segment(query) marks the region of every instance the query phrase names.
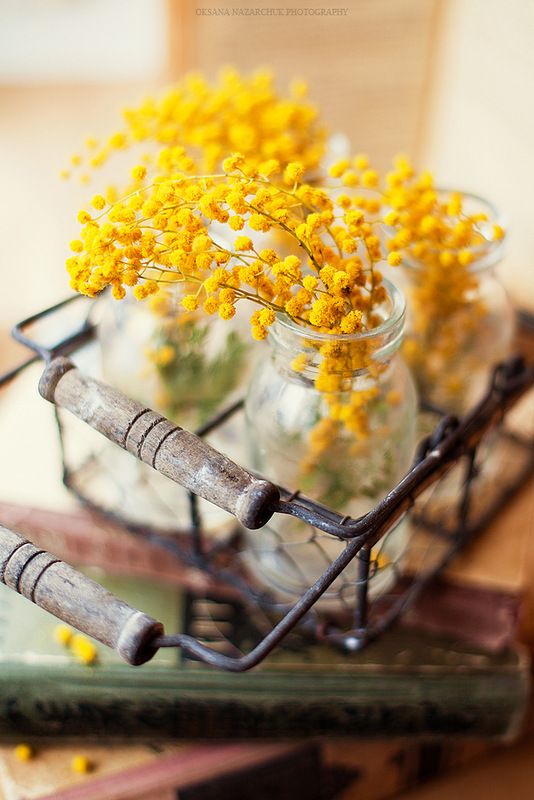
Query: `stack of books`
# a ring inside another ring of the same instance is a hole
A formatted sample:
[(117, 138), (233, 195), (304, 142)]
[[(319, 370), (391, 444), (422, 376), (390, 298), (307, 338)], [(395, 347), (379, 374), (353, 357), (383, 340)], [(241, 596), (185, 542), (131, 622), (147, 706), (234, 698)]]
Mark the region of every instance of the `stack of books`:
[[(254, 780), (255, 797), (332, 797), (344, 787), (356, 785), (362, 800), (387, 796), (469, 760), (499, 740), (512, 738), (521, 730), (530, 688), (530, 655), (515, 639), (519, 600), (513, 593), (463, 586), (442, 580), (412, 611), (405, 622), (357, 654), (345, 655), (325, 645), (275, 651), (259, 668), (243, 674), (224, 673), (183, 657), (178, 650), (164, 649), (144, 667), (129, 667), (113, 652), (98, 644), (98, 662), (93, 666), (80, 665), (52, 636), (57, 620), (7, 588), (0, 585), (0, 736), (6, 744), (0, 755), (0, 779), (19, 787), (35, 769), (44, 769), (43, 786), (53, 786), (47, 794), (20, 790), (20, 797), (93, 798), (164, 797), (163, 791), (179, 792), (180, 798), (247, 797), (246, 788)], [(84, 513), (60, 514), (0, 504), (0, 520), (61, 557), (78, 565), (121, 598), (163, 622), (168, 633), (189, 629), (192, 610), (208, 641), (226, 628), (233, 602), (215, 600), (193, 571), (171, 561), (166, 553)], [(161, 744), (122, 766), (101, 756), (98, 770), (83, 780), (64, 775), (54, 786), (39, 756), (28, 764), (17, 764), (11, 753), (12, 742), (28, 741), (46, 755), (56, 738), (118, 742), (161, 742), (180, 739), (198, 742), (169, 748)], [(462, 625), (462, 609), (475, 608)]]

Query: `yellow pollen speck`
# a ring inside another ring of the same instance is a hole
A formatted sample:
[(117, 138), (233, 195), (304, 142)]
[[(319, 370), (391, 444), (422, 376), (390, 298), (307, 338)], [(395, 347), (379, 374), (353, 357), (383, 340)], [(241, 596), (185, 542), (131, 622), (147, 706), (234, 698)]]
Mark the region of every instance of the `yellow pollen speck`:
[(87, 774), (94, 770), (94, 765), (87, 756), (79, 754), (74, 756), (71, 761), (71, 770), (78, 774)]
[(14, 749), (14, 755), (19, 761), (26, 762), (30, 761), (35, 755), (33, 748), (29, 744), (24, 743), (17, 745)]
[(54, 629), (53, 634), (54, 640), (59, 644), (64, 646), (68, 646), (72, 639), (73, 635), (73, 631), (68, 626), (64, 625), (57, 625)]

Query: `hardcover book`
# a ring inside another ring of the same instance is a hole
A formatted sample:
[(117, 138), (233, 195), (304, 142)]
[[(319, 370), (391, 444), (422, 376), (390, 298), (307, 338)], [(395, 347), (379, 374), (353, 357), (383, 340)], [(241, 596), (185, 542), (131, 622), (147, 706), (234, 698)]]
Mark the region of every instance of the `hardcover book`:
[[(325, 645), (278, 649), (259, 667), (242, 675), (222, 672), (182, 657), (178, 649), (161, 650), (153, 661), (141, 667), (126, 666), (113, 651), (98, 645), (98, 662), (93, 666), (78, 664), (69, 652), (53, 641), (56, 620), (7, 588), (0, 585), (0, 735), (5, 741), (58, 736), (124, 739), (185, 738), (265, 738), (327, 735), (341, 737), (456, 736), (507, 738), (519, 732), (529, 691), (529, 657), (522, 647), (508, 647), (495, 652), (415, 630), (395, 629), (357, 654), (346, 655)], [(148, 580), (114, 577), (93, 570), (91, 574), (115, 594), (163, 622), (167, 631), (202, 629), (205, 640), (216, 644), (224, 627), (240, 625), (239, 642), (251, 629), (245, 613), (229, 604), (194, 597), (177, 588)]]

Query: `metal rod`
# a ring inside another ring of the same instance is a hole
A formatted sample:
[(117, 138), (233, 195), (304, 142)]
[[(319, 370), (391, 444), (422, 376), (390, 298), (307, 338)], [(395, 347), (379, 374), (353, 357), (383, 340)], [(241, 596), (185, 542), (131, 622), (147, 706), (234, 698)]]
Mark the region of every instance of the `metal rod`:
[(255, 648), (245, 655), (237, 658), (230, 657), (204, 645), (189, 635), (180, 634), (157, 636), (152, 642), (153, 647), (180, 647), (189, 655), (199, 659), (205, 663), (232, 672), (243, 672), (252, 668), (262, 661), (277, 645), (299, 622), (357, 554), (362, 545), (358, 540), (352, 540), (327, 569), (320, 579), (313, 584), (301, 597), (286, 615), (282, 618)]
[(356, 603), (354, 615), (355, 617), (355, 626), (356, 630), (360, 630), (364, 628), (367, 622), (368, 610), (368, 599), (369, 577), (370, 559), (371, 551), (370, 547), (366, 546), (359, 551), (357, 559), (358, 561), (358, 575), (356, 587)]
[(15, 367), (0, 376), (0, 388), (7, 384), (16, 377), (24, 370), (29, 366), (41, 360), (40, 355), (35, 355), (30, 357), (23, 361)]

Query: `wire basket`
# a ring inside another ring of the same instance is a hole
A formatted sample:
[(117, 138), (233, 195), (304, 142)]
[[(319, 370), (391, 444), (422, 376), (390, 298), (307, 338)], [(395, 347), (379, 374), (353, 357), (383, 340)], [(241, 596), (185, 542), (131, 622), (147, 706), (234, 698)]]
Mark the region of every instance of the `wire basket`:
[[(463, 419), (442, 415), (434, 408), (434, 431), (420, 442), (413, 465), (403, 479), (372, 511), (357, 519), (346, 518), (287, 487), (274, 486), (266, 479), (246, 473), (255, 485), (270, 486), (260, 505), (243, 520), (248, 528), (259, 528), (274, 514), (290, 515), (306, 524), (304, 542), (324, 557), (324, 573), (294, 602), (264, 589), (248, 567), (243, 541), (243, 526), (235, 519), (217, 539), (206, 537), (198, 495), (188, 491), (190, 525), (186, 531), (173, 526), (173, 507), (141, 476), (134, 492), (147, 491), (154, 514), (150, 521), (139, 517), (110, 465), (143, 415), (163, 420), (149, 409), (136, 412), (131, 400), (115, 393), (130, 412), (127, 430), (109, 440), (86, 434), (94, 420), (78, 408), (69, 408), (81, 417), (75, 437), (71, 428), (73, 417), (57, 405), (55, 410), (62, 451), (64, 484), (86, 506), (119, 524), (133, 535), (144, 537), (164, 548), (199, 577), (188, 584), (183, 632), (173, 635), (158, 635), (153, 647), (181, 647), (183, 658), (196, 659), (216, 667), (237, 672), (256, 666), (277, 646), (289, 651), (323, 641), (350, 653), (360, 649), (387, 630), (415, 601), (421, 592), (467, 542), (480, 532), (534, 470), (534, 427), (527, 392), (534, 384), (534, 368), (517, 356), (496, 367), (484, 398)], [(91, 303), (75, 296), (16, 325), (13, 336), (33, 351), (33, 356), (1, 379), (2, 384), (39, 358), (52, 367), (58, 357), (75, 354), (81, 367), (95, 334)], [(198, 441), (242, 414), (242, 402), (234, 403), (196, 432)], [(51, 322), (54, 330), (60, 318), (66, 333), (51, 346), (41, 345), (41, 328)], [(269, 544), (298, 571), (300, 564), (283, 542), (271, 540)], [(402, 526), (409, 526), (409, 535), (402, 537), (403, 546), (395, 548), (394, 540)], [(92, 378), (78, 377), (91, 392), (96, 383)], [(385, 563), (381, 556), (385, 548), (398, 554)], [(338, 603), (325, 602), (334, 586)], [(333, 559), (331, 542), (338, 542), (338, 553)], [(532, 318), (522, 318), (532, 333)], [(60, 377), (74, 366), (63, 364)]]

